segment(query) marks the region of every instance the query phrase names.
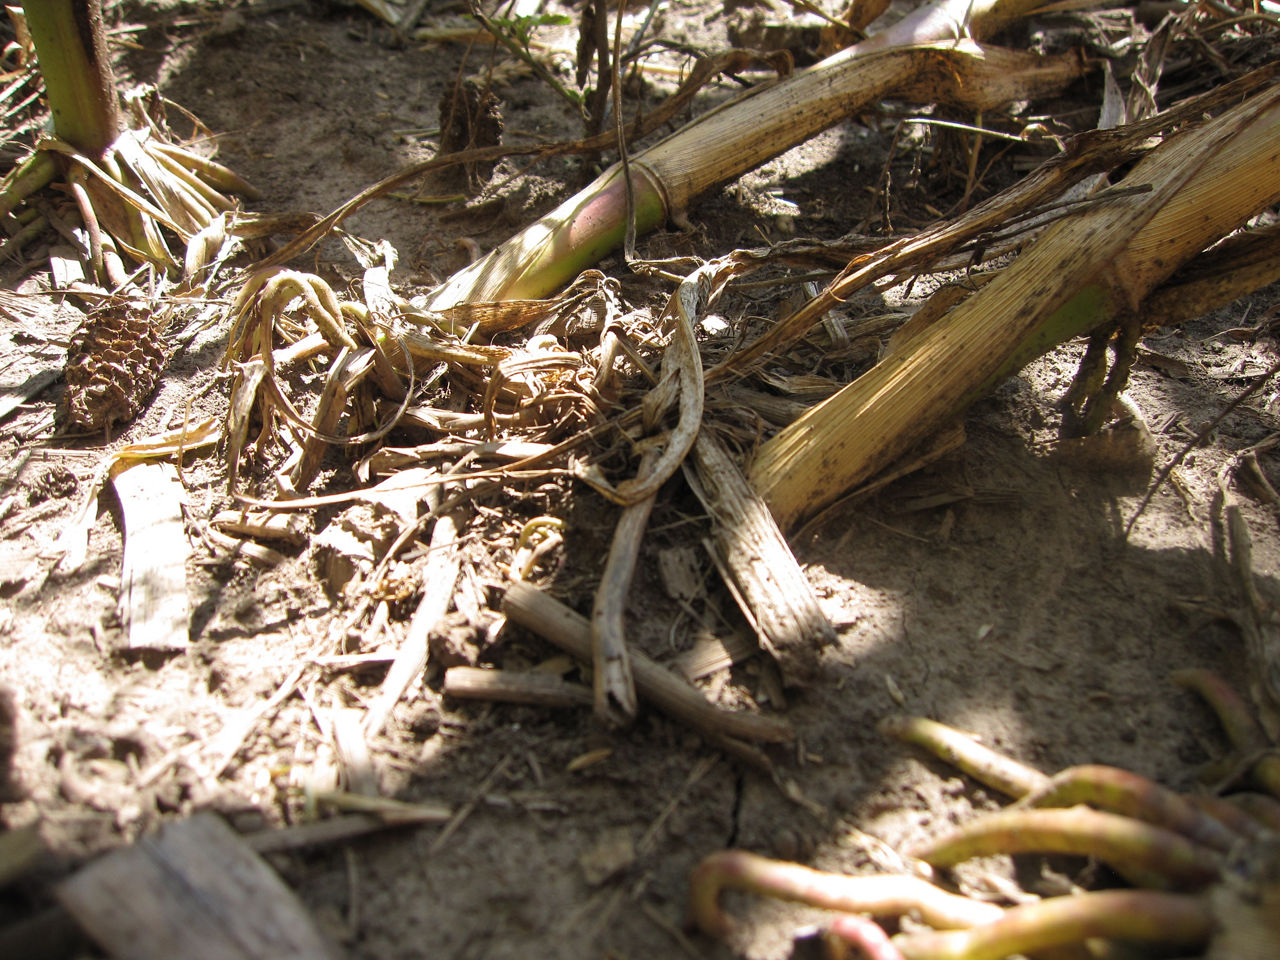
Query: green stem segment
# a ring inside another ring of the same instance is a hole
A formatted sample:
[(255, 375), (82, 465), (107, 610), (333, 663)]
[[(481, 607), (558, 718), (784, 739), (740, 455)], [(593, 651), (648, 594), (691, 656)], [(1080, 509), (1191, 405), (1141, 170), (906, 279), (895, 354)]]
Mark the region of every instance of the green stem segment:
[(113, 144), (121, 129), (117, 90), (108, 57), (100, 0), (26, 0), (24, 10), (44, 82), (57, 136), (96, 161)]
[(1209, 705), (1217, 717), (1233, 748), (1247, 754), (1261, 749), (1267, 742), (1266, 735), (1254, 717), (1248, 704), (1219, 674), (1207, 669), (1189, 668), (1172, 672), (1170, 679), (1177, 685), (1195, 692)]

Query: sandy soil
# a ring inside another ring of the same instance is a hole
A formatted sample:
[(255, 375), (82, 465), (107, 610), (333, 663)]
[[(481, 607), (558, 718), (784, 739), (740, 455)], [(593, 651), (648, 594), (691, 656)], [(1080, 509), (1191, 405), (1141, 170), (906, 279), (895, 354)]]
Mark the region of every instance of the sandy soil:
[[(1270, 386), (1228, 415), (1161, 488), (1126, 538), (1124, 531), (1154, 473), (1276, 358), (1274, 287), (1181, 329), (1152, 325), (1129, 393), (1154, 434), (1154, 458), (1118, 439), (1121, 455), (1108, 457), (1107, 439), (1057, 445), (1058, 403), (1083, 349), (1070, 344), (1041, 359), (971, 410), (961, 450), (871, 498), (835, 508), (791, 543), (838, 632), (813, 681), (778, 698), (755, 662), (702, 680), (712, 700), (781, 711), (802, 735), (800, 748), (773, 757), (805, 802), (791, 800), (769, 779), (728, 759), (670, 720), (646, 710), (630, 731), (608, 733), (586, 711), (462, 703), (440, 693), (442, 666), (463, 661), (521, 667), (553, 656), (545, 642), (511, 628), (492, 643), (461, 613), (394, 718), (374, 758), (382, 792), (403, 799), (475, 808), (448, 836), (437, 825), (393, 832), (343, 846), (273, 856), (271, 862), (354, 958), (640, 957), (662, 955), (784, 957), (811, 914), (795, 907), (733, 900), (739, 926), (728, 946), (680, 933), (689, 872), (703, 855), (731, 845), (847, 872), (880, 868), (887, 854), (1001, 802), (992, 792), (876, 733), (878, 719), (903, 710), (946, 721), (1047, 772), (1084, 761), (1113, 764), (1192, 790), (1198, 766), (1225, 749), (1213, 716), (1167, 678), (1178, 667), (1213, 667), (1242, 686), (1249, 669), (1238, 629), (1207, 611), (1239, 603), (1215, 518), (1219, 476), (1235, 452), (1276, 434), (1277, 394)], [(71, 518), (104, 450), (102, 439), (47, 443), (60, 382), (0, 423), (5, 511), (0, 546), (0, 679), (12, 694), (14, 748), (0, 819), (10, 828), (40, 820), (52, 853), (39, 870), (0, 895), (0, 927), (46, 907), (51, 883), (89, 858), (171, 818), (212, 807), (244, 831), (295, 820), (310, 769), (333, 762), (319, 719), (335, 708), (367, 705), (382, 672), (307, 669), (295, 695), (262, 717), (223, 774), (211, 783), (195, 773), (228, 723), (266, 702), (301, 660), (320, 651), (390, 651), (406, 630), (407, 601), (372, 645), (322, 588), (313, 551), (299, 548), (271, 569), (209, 553), (199, 531), (226, 499), (225, 466), (216, 457), (194, 458), (184, 472), (195, 557), (188, 571), (192, 646), (172, 656), (122, 652), (116, 601), (123, 538), (118, 507), (104, 494), (84, 566), (65, 575), (40, 558)], [(488, 54), (442, 43), (392, 44), (389, 30), (361, 8), (300, 2), (117, 7), (120, 72), (133, 82), (152, 83), (219, 133), (219, 159), (260, 188), (259, 211), (326, 211), (429, 149), (439, 101), (460, 73), (482, 70)], [(707, 197), (690, 211), (694, 234), (671, 228), (645, 241), (650, 252), (713, 255), (766, 238), (881, 230), (882, 172), (896, 124), (887, 112), (850, 121)], [(470, 213), (396, 199), (378, 199), (347, 223), (349, 232), (397, 246), (405, 288), (429, 286), (466, 262), (461, 237), (488, 249), (582, 180), (581, 160), (560, 158), (531, 168), (505, 160), (501, 199)], [(536, 576), (577, 609), (587, 611), (614, 510), (582, 487), (559, 480), (490, 505), (516, 518), (551, 512), (571, 520), (562, 554)], [(656, 561), (662, 550), (698, 543), (700, 508), (676, 482), (656, 507), (630, 612), (635, 644), (666, 661), (691, 644), (694, 622), (665, 594)], [(153, 433), (195, 396), (197, 411), (221, 412), (228, 388), (217, 372), (223, 330), (211, 328), (174, 362), (145, 412), (105, 448)], [(908, 229), (955, 202), (964, 186), (932, 165), (940, 141), (905, 135), (892, 154), (894, 227)], [(538, 80), (520, 76), (501, 87), (507, 141), (577, 135), (573, 123)], [(1, 355), (24, 371), (59, 368), (67, 328), (24, 329), (5, 320)], [(1279, 600), (1276, 510), (1232, 485), (1253, 532), (1259, 589)], [(711, 4), (684, 1), (665, 7), (662, 37), (726, 46), (726, 18)], [(467, 545), (480, 600), (496, 604), (494, 555), (508, 547), (480, 532)], [(47, 248), (7, 268), (9, 286), (29, 288), (48, 275)], [(356, 264), (335, 241), (308, 265), (338, 279), (359, 276)], [(605, 264), (635, 306), (653, 302), (653, 287), (630, 278), (616, 258)], [(353, 486), (347, 466), (334, 459), (315, 492)], [(1052, 107), (1096, 109), (1097, 90), (1087, 85)], [(1016, 149), (991, 172), (990, 187), (1012, 179)], [(768, 316), (777, 306), (761, 297), (731, 309)], [(730, 605), (717, 586), (696, 610)], [(309, 516), (315, 532), (334, 519), (334, 509)], [(709, 103), (732, 92), (728, 81), (703, 95)], [(1273, 478), (1280, 464), (1266, 451), (1258, 461)], [(849, 313), (894, 309), (861, 301)]]

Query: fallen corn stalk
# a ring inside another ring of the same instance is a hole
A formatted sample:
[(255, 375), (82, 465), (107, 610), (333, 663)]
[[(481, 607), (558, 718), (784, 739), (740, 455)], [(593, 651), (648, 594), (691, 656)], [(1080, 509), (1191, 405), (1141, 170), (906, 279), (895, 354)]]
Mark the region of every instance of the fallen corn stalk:
[[(766, 742), (786, 742), (794, 739), (794, 731), (782, 721), (762, 714), (724, 711), (707, 701), (702, 693), (662, 666), (635, 651), (631, 653), (631, 662), (637, 693), (665, 713), (684, 722), (721, 745), (740, 745), (742, 740), (756, 740)], [(508, 585), (503, 601), (503, 611), (510, 620), (536, 632), (585, 663), (593, 659), (589, 621), (526, 582), (514, 581)]]
[[(922, 7), (884, 31), (780, 82), (762, 85), (701, 117), (629, 160), (636, 232), (652, 230), (709, 188), (745, 172), (888, 95), (954, 103), (974, 109), (989, 109), (1012, 100), (1030, 99), (1068, 83), (1085, 70), (1078, 56), (1039, 57), (980, 46), (968, 36), (985, 36), (1039, 6), (1037, 0), (948, 0)], [(622, 243), (626, 229), (627, 192), (621, 165), (613, 166), (582, 191), (441, 286), (420, 307), (427, 312), (439, 312), (463, 303), (542, 297), (555, 290)]]
[(749, 477), (785, 531), (872, 476), (957, 416), (1002, 378), (1060, 342), (1121, 321), (1140, 325), (1142, 302), (1182, 265), (1280, 198), (1275, 156), (1280, 148), (1280, 88), (1268, 87), (1215, 118), (1170, 136), (1128, 173), (1116, 198), (1055, 223), (1009, 267), (846, 388), (800, 418), (761, 447)]

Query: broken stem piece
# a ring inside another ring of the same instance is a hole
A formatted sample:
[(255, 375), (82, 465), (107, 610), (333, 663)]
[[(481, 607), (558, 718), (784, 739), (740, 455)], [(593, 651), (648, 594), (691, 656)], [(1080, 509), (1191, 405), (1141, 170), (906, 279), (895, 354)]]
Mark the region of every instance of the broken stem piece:
[(763, 500), (756, 495), (717, 435), (703, 427), (694, 445), (696, 477), (690, 477), (694, 491), (712, 519), (712, 542), (762, 646), (776, 659), (786, 684), (795, 685), (812, 678), (821, 648), (835, 641), (835, 629), (821, 609), (813, 589)]
[[(660, 665), (636, 651), (631, 652), (632, 667), (638, 693), (664, 712), (706, 734), (772, 742), (785, 742), (794, 739), (794, 732), (785, 722), (757, 714), (724, 711), (707, 702), (700, 692)], [(586, 664), (592, 660), (590, 626), (586, 619), (530, 584), (517, 580), (508, 586), (502, 606), (509, 619), (537, 633)]]
[[(656, 497), (655, 493), (623, 509), (616, 526), (600, 583), (596, 591), (590, 623), (591, 627), (594, 710), (597, 719), (611, 726), (626, 726), (635, 718), (637, 707), (635, 685), (626, 643), (625, 613), (640, 547)], [(638, 475), (646, 475), (653, 469), (657, 452), (651, 449), (641, 459)]]
[(460, 567), (461, 556), (456, 547), (464, 521), (457, 512), (441, 514), (435, 521), (430, 542), (430, 558), (423, 576), (425, 586), (423, 595), (409, 625), (405, 639), (367, 715), (364, 726), (366, 739), (379, 735), (392, 711), (410, 685), (425, 669), (428, 657), (430, 631), (447, 613)]
[(1018, 762), (985, 746), (954, 728), (922, 717), (906, 716), (893, 716), (883, 719), (877, 726), (881, 733), (926, 749), (940, 759), (968, 774), (987, 786), (1015, 799), (1043, 789), (1049, 784), (1050, 778), (1036, 769)]
[(444, 694), (460, 699), (494, 701), (529, 704), (550, 707), (578, 707), (592, 705), (592, 693), (582, 685), (568, 682), (550, 674), (459, 666), (447, 669), (444, 679)]

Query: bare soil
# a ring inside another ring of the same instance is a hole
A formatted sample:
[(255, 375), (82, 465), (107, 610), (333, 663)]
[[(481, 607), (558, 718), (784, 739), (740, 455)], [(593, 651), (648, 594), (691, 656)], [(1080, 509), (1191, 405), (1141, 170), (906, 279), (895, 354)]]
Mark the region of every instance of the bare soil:
[[(733, 845), (834, 870), (873, 871), (906, 846), (1003, 801), (964, 777), (878, 734), (878, 720), (904, 710), (948, 722), (1047, 772), (1083, 762), (1115, 764), (1184, 790), (1197, 788), (1197, 768), (1226, 749), (1210, 711), (1167, 679), (1179, 667), (1213, 667), (1245, 690), (1249, 667), (1238, 628), (1214, 613), (1240, 603), (1216, 520), (1220, 477), (1236, 452), (1277, 434), (1277, 393), (1271, 385), (1231, 412), (1186, 458), (1124, 535), (1155, 472), (1277, 358), (1274, 287), (1176, 330), (1153, 317), (1129, 393), (1154, 435), (1154, 452), (1123, 437), (1057, 444), (1058, 404), (1083, 350), (1070, 344), (1037, 361), (971, 410), (959, 452), (869, 498), (833, 508), (791, 542), (839, 633), (812, 682), (779, 698), (758, 661), (701, 680), (712, 700), (781, 712), (802, 735), (798, 749), (773, 756), (804, 802), (650, 710), (624, 733), (601, 729), (587, 711), (457, 702), (440, 692), (442, 668), (458, 661), (522, 667), (555, 655), (544, 641), (510, 627), (493, 642), (462, 613), (436, 645), (426, 677), (397, 709), (374, 759), (384, 795), (474, 809), (449, 835), (430, 825), (270, 858), (273, 864), (353, 958), (396, 958), (790, 956), (795, 933), (817, 918), (796, 906), (732, 900), (738, 927), (727, 947), (681, 931), (689, 872), (704, 854)], [(324, 591), (313, 551), (299, 548), (272, 569), (210, 551), (200, 533), (226, 499), (226, 466), (215, 456), (191, 458), (183, 472), (195, 558), (190, 566), (191, 648), (173, 655), (122, 653), (116, 603), (123, 533), (111, 493), (103, 494), (86, 564), (68, 575), (44, 558), (73, 514), (105, 450), (158, 431), (193, 397), (196, 412), (225, 410), (226, 380), (217, 374), (225, 330), (211, 328), (173, 362), (143, 415), (111, 439), (50, 440), (60, 381), (0, 423), (4, 516), (0, 539), (0, 680), (11, 696), (13, 748), (0, 818), (9, 829), (39, 821), (52, 854), (37, 872), (0, 894), (0, 928), (46, 907), (52, 883), (92, 856), (195, 809), (218, 809), (243, 831), (298, 820), (311, 767), (333, 762), (325, 711), (368, 704), (382, 673), (308, 669), (295, 696), (263, 715), (220, 778), (201, 778), (221, 729), (266, 702), (300, 661), (319, 652), (394, 650), (412, 610), (413, 581), (382, 638), (362, 646), (363, 622), (346, 631), (351, 609)], [(155, 85), (219, 134), (219, 158), (262, 191), (254, 210), (325, 212), (430, 149), (441, 99), (461, 75), (484, 72), (488, 50), (415, 41), (394, 45), (389, 28), (358, 6), (298, 1), (113, 7), (122, 78)], [(946, 141), (911, 128), (890, 149), (899, 105), (848, 122), (705, 198), (689, 211), (692, 233), (672, 226), (643, 242), (648, 253), (712, 256), (769, 239), (881, 231), (887, 168), (893, 227), (910, 230), (956, 202), (965, 185), (935, 161)], [(494, 202), (432, 205), (385, 197), (362, 209), (344, 228), (397, 247), (404, 286), (424, 289), (467, 262), (463, 238), (488, 250), (585, 179), (582, 159), (499, 165)], [(552, 513), (570, 521), (563, 550), (535, 579), (586, 612), (616, 512), (586, 489), (558, 480), (489, 504), (512, 519)], [(689, 646), (696, 623), (664, 592), (656, 557), (666, 548), (697, 543), (703, 524), (696, 501), (674, 481), (655, 509), (630, 614), (635, 644), (665, 661)], [(535, 77), (519, 76), (499, 86), (507, 142), (579, 135), (566, 110)], [(69, 329), (26, 329), (7, 319), (0, 328), (8, 381), (60, 366)], [(1231, 483), (1253, 532), (1255, 573), (1263, 594), (1280, 602), (1277, 511)], [(680, 0), (663, 8), (661, 37), (726, 47), (726, 15), (714, 3)], [(504, 541), (487, 542), (479, 529), (467, 544), (473, 596), (494, 608)], [(9, 288), (34, 290), (48, 279), (47, 247), (7, 266)], [(306, 265), (340, 281), (359, 277), (358, 266), (335, 240)], [(637, 307), (655, 298), (615, 257), (604, 265)], [(1073, 108), (1095, 117), (1100, 83), (1036, 111)], [(354, 487), (346, 462), (334, 457), (313, 493)], [(741, 315), (775, 316), (778, 291), (735, 304)], [(981, 196), (1016, 177), (1014, 149), (980, 187)], [(732, 606), (712, 580), (710, 600), (695, 601), (695, 614)], [(706, 91), (696, 111), (734, 91), (728, 80)], [(337, 512), (323, 508), (309, 518), (317, 533)], [(1258, 462), (1275, 479), (1280, 462), (1266, 450)], [(898, 309), (864, 301), (849, 311)]]

